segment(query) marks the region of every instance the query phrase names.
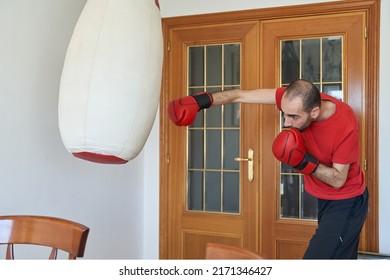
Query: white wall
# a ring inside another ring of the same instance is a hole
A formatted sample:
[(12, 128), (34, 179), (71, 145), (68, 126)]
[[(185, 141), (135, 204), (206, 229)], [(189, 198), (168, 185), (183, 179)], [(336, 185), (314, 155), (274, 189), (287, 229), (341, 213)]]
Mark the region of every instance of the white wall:
[(388, 113), (390, 105), (390, 96), (388, 93), (388, 82), (390, 75), (390, 70), (388, 66), (390, 65), (390, 55), (388, 51), (390, 50), (390, 38), (389, 34), (390, 24), (390, 20), (388, 15), (390, 11), (390, 1), (382, 0), (381, 3), (381, 30), (380, 35), (381, 39), (380, 48), (380, 92), (379, 115), (379, 238), (380, 252), (390, 254), (390, 188), (389, 163), (388, 163), (390, 156), (390, 117)]
[[(137, 158), (125, 165), (113, 166), (95, 164), (76, 159), (67, 153), (61, 142), (57, 122), (58, 88), (65, 54), (74, 26), (86, 0), (0, 0), (0, 190), (0, 215), (13, 214), (28, 214), (53, 215), (76, 220), (91, 227), (85, 258), (92, 259), (115, 259), (158, 258), (159, 160), (159, 121), (158, 116), (143, 151)], [(390, 149), (385, 144), (390, 142), (389, 126), (390, 120), (383, 112), (390, 104), (390, 96), (384, 93), (385, 77), (389, 77), (389, 70), (384, 66), (390, 64), (389, 57), (383, 50), (390, 49), (390, 39), (381, 31), (381, 53), (380, 130), (380, 239), (381, 252), (390, 254), (390, 228), (389, 224), (390, 208), (387, 202), (390, 197), (390, 178), (385, 175), (387, 170), (386, 159), (390, 157)], [(218, 1), (200, 0), (160, 0), (161, 12), (163, 17), (236, 10), (326, 1), (258, 0), (223, 0)], [(390, 26), (389, 20), (382, 15), (382, 30), (388, 30)], [(390, 11), (390, 1), (382, 1), (383, 11)]]
[(52, 215), (75, 220), (91, 228), (85, 257), (93, 259), (104, 258), (143, 258), (144, 224), (143, 210), (144, 186), (144, 171), (145, 153), (126, 165), (115, 166), (95, 164), (76, 159), (67, 152), (61, 142), (57, 121), (58, 89), (65, 53), (74, 27), (86, 0), (0, 0), (0, 175), (0, 215), (13, 214), (27, 214)]
[(203, 0), (159, 0), (161, 11), (162, 17), (169, 17), (189, 15), (212, 13), (221, 12), (253, 9), (273, 7), (295, 5), (313, 3), (338, 1), (336, 0), (267, 0), (243, 0), (239, 1), (235, 0), (221, 0), (217, 1)]

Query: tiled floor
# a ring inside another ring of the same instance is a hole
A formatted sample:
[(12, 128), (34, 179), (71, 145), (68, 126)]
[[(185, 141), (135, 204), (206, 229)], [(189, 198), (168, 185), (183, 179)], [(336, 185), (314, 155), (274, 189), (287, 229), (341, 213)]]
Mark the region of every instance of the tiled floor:
[(388, 259), (390, 260), (390, 255), (385, 255), (373, 253), (367, 253), (364, 252), (360, 253), (359, 252), (358, 259)]

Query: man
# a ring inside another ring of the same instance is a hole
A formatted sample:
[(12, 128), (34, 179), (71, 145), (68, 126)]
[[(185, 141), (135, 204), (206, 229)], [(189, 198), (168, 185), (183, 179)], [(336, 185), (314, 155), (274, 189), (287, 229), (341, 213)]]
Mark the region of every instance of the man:
[(177, 100), (173, 100), (169, 105), (168, 112), (171, 119), (176, 125), (190, 125), (194, 120), (198, 111), (213, 106), (239, 102), (247, 103), (276, 104), (284, 116), (284, 126), (289, 130), (283, 130), (276, 138), (273, 144), (272, 151), (277, 159), (291, 166), (304, 175), (305, 187), (306, 191), (318, 199), (318, 227), (304, 255), (304, 259), (357, 259), (359, 236), (368, 211), (368, 193), (365, 185), (364, 174), (359, 164), (360, 152), (360, 138), (358, 121), (352, 109), (346, 104), (333, 97), (319, 92), (313, 84), (304, 80), (297, 80), (286, 88), (270, 89), (238, 90), (211, 93), (204, 93), (194, 96), (187, 96)]

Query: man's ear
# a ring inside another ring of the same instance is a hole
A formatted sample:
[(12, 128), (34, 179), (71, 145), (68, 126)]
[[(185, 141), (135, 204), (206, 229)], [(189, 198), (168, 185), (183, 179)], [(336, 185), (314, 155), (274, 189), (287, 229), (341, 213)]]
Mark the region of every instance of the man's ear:
[(311, 118), (312, 119), (314, 120), (315, 119), (319, 116), (320, 112), (320, 110), (319, 106), (317, 106), (313, 108), (310, 114)]

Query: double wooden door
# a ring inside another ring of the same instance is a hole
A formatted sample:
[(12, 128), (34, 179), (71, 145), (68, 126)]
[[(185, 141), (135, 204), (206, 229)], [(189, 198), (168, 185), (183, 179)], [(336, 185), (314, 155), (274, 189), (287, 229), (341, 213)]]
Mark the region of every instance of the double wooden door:
[[(233, 116), (237, 118), (234, 130), (227, 125), (208, 126), (208, 119), (214, 118), (215, 114), (199, 112), (203, 115), (199, 126), (177, 127), (167, 120), (166, 106), (169, 101), (198, 91), (227, 89), (236, 87), (247, 88), (275, 88), (284, 84), (290, 75), (305, 78), (303, 69), (316, 51), (303, 52), (303, 42), (311, 45), (318, 41), (320, 61), (311, 65), (319, 69), (313, 71), (319, 75), (318, 86), (322, 89), (332, 89), (339, 97), (352, 106), (359, 118), (362, 134), (362, 163), (366, 160), (366, 119), (365, 115), (366, 73), (366, 40), (365, 36), (366, 20), (365, 12), (348, 13), (283, 19), (257, 20), (188, 26), (175, 26), (166, 30), (167, 49), (165, 59), (165, 79), (162, 114), (161, 157), (160, 258), (179, 259), (203, 258), (206, 243), (213, 242), (229, 244), (253, 250), (268, 258), (297, 259), (301, 258), (316, 227), (315, 212), (315, 201), (305, 194), (298, 174), (286, 174), (279, 162), (272, 156), (271, 147), (274, 139), (281, 129), (280, 112), (272, 105), (242, 104), (238, 107), (222, 109), (222, 119)], [(333, 55), (340, 73), (335, 81), (324, 78), (331, 68), (324, 68), (325, 43), (336, 41), (340, 57)], [(225, 46), (238, 46), (238, 54), (230, 56), (238, 62), (239, 74), (232, 84), (223, 83), (228, 79), (224, 73), (230, 71), (231, 62), (226, 62)], [(293, 45), (299, 61), (298, 74), (284, 71), (290, 64), (283, 59), (284, 48), (289, 42)], [(285, 203), (286, 192), (285, 175), (295, 178), (295, 202)], [(211, 56), (215, 48), (220, 49), (222, 69), (216, 68)], [(207, 166), (213, 159), (207, 160), (210, 154), (221, 157), (221, 166), (215, 168)], [(198, 79), (192, 73), (198, 68), (204, 68), (200, 86), (193, 81)], [(211, 72), (221, 72), (222, 77), (215, 85), (206, 83), (213, 79)], [(207, 143), (209, 135), (218, 131), (219, 144)], [(192, 167), (195, 157), (201, 157), (199, 166)], [(232, 130), (236, 131), (236, 141), (228, 137)], [(227, 191), (232, 185), (238, 186), (232, 193)], [(210, 207), (215, 199), (220, 207)], [(234, 208), (229, 208), (229, 199), (233, 201)], [(232, 160), (237, 159), (236, 165), (225, 161)], [(215, 173), (219, 179), (210, 180)], [(239, 179), (232, 179), (236, 171)], [(201, 55), (191, 55), (199, 50)], [(230, 155), (231, 151), (236, 151), (236, 155)], [(195, 174), (199, 174), (199, 179), (195, 179)], [(226, 166), (233, 166), (230, 171)], [(196, 58), (202, 60), (198, 64)], [(299, 209), (291, 210), (291, 206)], [(238, 148), (231, 147), (238, 144)]]

